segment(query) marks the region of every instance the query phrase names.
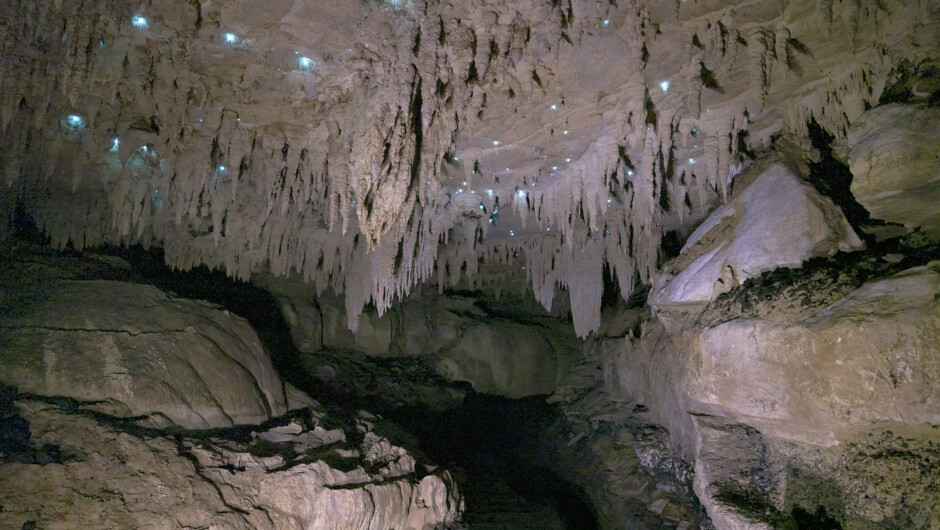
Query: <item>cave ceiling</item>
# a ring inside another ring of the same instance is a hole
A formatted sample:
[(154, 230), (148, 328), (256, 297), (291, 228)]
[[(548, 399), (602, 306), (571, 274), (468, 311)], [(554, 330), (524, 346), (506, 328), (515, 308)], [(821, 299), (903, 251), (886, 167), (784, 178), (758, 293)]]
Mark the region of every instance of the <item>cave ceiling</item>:
[(343, 292), (351, 328), (370, 300), (381, 313), (417, 285), (488, 287), (525, 286), (547, 309), (563, 289), (578, 335), (585, 336), (599, 325), (604, 264), (617, 276), (623, 296), (657, 276), (663, 235), (674, 229), (685, 233), (727, 197), (732, 178), (779, 135), (804, 135), (811, 118), (841, 139), (847, 126), (878, 99), (900, 62), (937, 58), (940, 7), (936, 1), (743, 0), (737, 1), (570, 0), (508, 1), (326, 0), (7, 1), (0, 8), (0, 210), (26, 209), (58, 246), (88, 247), (107, 243), (163, 246), (168, 265), (184, 269), (206, 264), (243, 279), (262, 271), (299, 277), (320, 289)]

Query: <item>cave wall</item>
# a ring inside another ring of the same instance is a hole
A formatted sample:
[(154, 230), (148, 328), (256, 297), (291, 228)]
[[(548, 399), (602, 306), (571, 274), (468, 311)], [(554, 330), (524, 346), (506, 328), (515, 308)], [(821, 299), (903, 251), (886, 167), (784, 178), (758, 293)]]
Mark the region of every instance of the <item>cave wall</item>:
[(517, 398), (554, 392), (558, 382), (580, 357), (578, 342), (569, 323), (544, 311), (535, 300), (505, 293), (501, 296), (479, 292), (444, 295), (426, 292), (413, 294), (381, 316), (374, 310), (364, 312), (360, 317), (360, 325), (354, 333), (347, 328), (343, 300), (331, 293), (304, 294), (284, 281), (269, 277), (260, 281), (274, 292), (300, 353), (315, 355), (322, 350), (360, 352), (375, 357), (417, 357), (429, 360), (441, 376), (450, 381), (467, 381), (478, 392)]

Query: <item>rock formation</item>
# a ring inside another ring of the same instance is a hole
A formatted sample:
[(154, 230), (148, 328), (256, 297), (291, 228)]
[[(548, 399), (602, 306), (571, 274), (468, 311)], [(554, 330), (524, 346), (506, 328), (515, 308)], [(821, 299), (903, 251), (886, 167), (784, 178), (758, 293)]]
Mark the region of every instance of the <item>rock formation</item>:
[(0, 361), (0, 382), (18, 387), (21, 392), (61, 396), (95, 403), (98, 410), (121, 416), (154, 415), (153, 421), (197, 429), (259, 423), (288, 411), (288, 397), (294, 393), (279, 377), (251, 327), (243, 319), (205, 303), (176, 298), (150, 286), (117, 281), (53, 278), (56, 271), (68, 277), (75, 271), (57, 270), (42, 260), (26, 264), (9, 264), (4, 272), (8, 292), (4, 292), (4, 305), (12, 309), (0, 319), (0, 340), (4, 345), (4, 354)]
[[(310, 430), (295, 421), (269, 430), (253, 431), (254, 443), (242, 442), (224, 431), (175, 434), (104, 422), (84, 409), (70, 410), (26, 396), (13, 402), (30, 426), (30, 435), (46, 451), (32, 462), (23, 453), (5, 454), (0, 466), (0, 492), (4, 505), (0, 520), (4, 527), (89, 526), (128, 528), (177, 528), (216, 527), (254, 529), (362, 529), (399, 528), (420, 530), (456, 520), (462, 508), (454, 485), (448, 473), (419, 475), (414, 458), (360, 424), (365, 434), (361, 445), (347, 444), (342, 430), (327, 431), (318, 425)], [(313, 421), (322, 420), (322, 414), (315, 414)]]
[[(935, 0), (551, 0), (115, 1), (7, 0), (0, 5), (0, 438), (0, 525), (46, 525), (408, 528), (461, 527), (462, 486), (487, 503), (516, 491), (510, 526), (563, 527), (563, 509), (524, 500), (510, 472), (562, 484), (552, 492), (602, 528), (940, 528), (940, 150), (940, 4)], [(512, 428), (522, 433), (468, 461), (449, 450)], [(497, 410), (480, 429), (454, 430), (484, 393)], [(449, 471), (415, 463), (436, 446)], [(405, 421), (416, 434), (364, 410)]]
[(117, 259), (64, 259), (40, 255), (25, 260), (26, 248), (10, 249), (19, 256), (3, 260), (0, 375), (0, 526), (7, 528), (57, 527), (174, 528), (178, 527), (369, 529), (396, 528), (420, 530), (456, 523), (464, 507), (450, 473), (418, 462), (409, 453), (375, 432), (379, 419), (364, 412), (343, 428), (323, 427), (337, 422), (315, 401), (280, 378), (248, 322), (210, 304), (170, 296), (155, 287), (116, 280), (89, 280), (86, 275), (126, 275), (128, 266)]

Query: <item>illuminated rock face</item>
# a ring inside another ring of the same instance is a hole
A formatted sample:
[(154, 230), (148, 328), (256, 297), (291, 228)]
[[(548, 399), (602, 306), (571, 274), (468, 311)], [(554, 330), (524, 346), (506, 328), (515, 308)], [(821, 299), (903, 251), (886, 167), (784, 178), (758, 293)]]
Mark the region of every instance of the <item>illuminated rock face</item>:
[(332, 415), (306, 394), (282, 380), (254, 330), (243, 319), (209, 303), (172, 296), (150, 285), (91, 278), (127, 276), (131, 266), (118, 258), (32, 254), (25, 246), (5, 245), (0, 264), (0, 416), (0, 527), (222, 528), (279, 529), (395, 528), (417, 530), (447, 526), (460, 519), (464, 501), (448, 471), (417, 459), (376, 432), (377, 417), (361, 410), (351, 418)]
[[(335, 529), (396, 528), (415, 530), (446, 526), (458, 519), (464, 505), (449, 472), (429, 473), (418, 479), (414, 458), (363, 426), (363, 442), (347, 443), (339, 429), (339, 438), (320, 439), (316, 434), (326, 432), (321, 426), (310, 430), (296, 422), (267, 431), (258, 426), (252, 435), (275, 439), (266, 446), (282, 451), (297, 451), (299, 461), (286, 462), (282, 455), (260, 455), (260, 444), (233, 440), (225, 431), (217, 431), (211, 439), (183, 431), (175, 434), (155, 431), (140, 437), (126, 426), (102, 424), (89, 415), (27, 398), (14, 402), (20, 416), (28, 422), (32, 437), (55, 450), (53, 457), (40, 453), (38, 461), (0, 459), (0, 487), (5, 505), (0, 520), (5, 528), (44, 526), (142, 528), (213, 527), (239, 529)], [(332, 467), (312, 455), (331, 456), (330, 461), (346, 471)], [(324, 414), (314, 411), (314, 422), (322, 420)]]
[[(14, 292), (0, 297), (4, 306), (15, 309), (0, 316), (0, 383), (17, 387), (21, 392), (65, 397), (96, 403), (95, 410), (119, 416), (149, 416), (158, 425), (171, 424), (190, 429), (201, 429), (260, 423), (306, 403), (289, 403), (296, 391), (282, 381), (254, 331), (245, 320), (208, 303), (171, 297), (154, 287), (115, 281), (76, 281), (46, 277), (35, 283), (25, 283), (17, 274), (29, 275), (28, 267), (5, 271), (6, 286)], [(26, 302), (17, 297), (17, 292), (25, 292)]]
[(655, 307), (709, 302), (721, 294), (764, 272), (781, 267), (798, 267), (808, 258), (858, 250), (864, 246), (839, 208), (801, 179), (782, 163), (778, 162), (761, 171), (756, 168), (747, 170), (753, 181), (731, 201), (716, 210), (690, 236), (680, 255), (660, 278), (659, 283), (650, 298), (650, 304)]
[(262, 268), (283, 276), (292, 270), (320, 290), (331, 287), (345, 295), (347, 326), (355, 329), (362, 309), (371, 299), (380, 314), (416, 284), (530, 285), (541, 303), (550, 308), (559, 286), (567, 288), (576, 332), (584, 337), (599, 326), (603, 263), (615, 271), (623, 294), (657, 278), (661, 238), (667, 230), (686, 232), (726, 198), (730, 182), (752, 151), (768, 146), (776, 134), (803, 134), (811, 116), (841, 140), (847, 127), (882, 94), (892, 68), (906, 58), (912, 64), (937, 58), (938, 7), (934, 1), (894, 2), (651, 2), (418, 2), (413, 0), (226, 2), (153, 1), (143, 7), (127, 2), (54, 3), (13, 0), (2, 4), (0, 95), (1, 210), (12, 212), (17, 204), (34, 215), (58, 245), (90, 246), (105, 242), (162, 245), (170, 265), (185, 268), (208, 263), (243, 279)]

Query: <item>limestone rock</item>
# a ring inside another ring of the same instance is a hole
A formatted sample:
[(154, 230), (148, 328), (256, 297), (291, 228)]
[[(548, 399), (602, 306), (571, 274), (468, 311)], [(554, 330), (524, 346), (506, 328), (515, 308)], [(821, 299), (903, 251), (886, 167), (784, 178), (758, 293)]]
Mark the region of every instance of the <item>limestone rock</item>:
[(553, 391), (558, 380), (569, 364), (568, 352), (557, 350), (554, 344), (535, 328), (504, 323), (499, 326), (479, 324), (465, 331), (457, 343), (440, 354), (438, 358), (438, 371), (448, 380), (470, 382), (476, 391), (502, 395), (513, 398), (539, 394), (548, 394)]
[(848, 161), (853, 177), (851, 189), (857, 200), (868, 209), (873, 218), (904, 224), (909, 230), (918, 227), (926, 229), (940, 229), (940, 149), (937, 144), (940, 133), (940, 108), (923, 105), (892, 104), (877, 107), (866, 112), (855, 121), (849, 129), (847, 141), (849, 149)]
[(547, 401), (558, 404), (564, 413), (552, 431), (562, 440), (555, 442), (559, 447), (551, 456), (552, 466), (568, 479), (582, 486), (590, 498), (602, 529), (677, 527), (682, 528), (698, 528), (699, 512), (689, 492), (691, 470), (668, 440), (669, 433), (663, 428), (650, 424), (647, 407), (634, 403), (629, 403), (608, 393), (610, 386), (602, 384), (605, 377), (596, 348), (588, 349), (578, 365), (564, 373), (558, 389)]
[[(316, 307), (299, 296), (280, 291), (281, 309), (295, 339), (302, 341), (299, 350), (316, 355), (303, 356), (309, 371), (325, 383), (338, 377), (349, 382), (350, 374), (336, 374), (343, 367), (317, 363), (317, 358), (326, 362), (326, 356), (306, 351), (309, 346), (321, 341), (324, 348), (359, 352), (374, 357), (421, 357), (433, 360), (439, 374), (449, 380), (470, 382), (476, 391), (516, 397), (554, 392), (557, 380), (570, 364), (576, 346), (558, 319), (552, 318), (533, 303), (545, 325), (538, 327), (520, 325), (507, 318), (497, 318), (478, 307), (472, 297), (440, 296), (424, 293), (408, 297), (396, 308), (380, 317), (375, 312), (367, 312), (360, 316), (358, 329), (352, 332), (346, 327), (347, 315), (341, 299), (325, 292), (316, 299)], [(266, 283), (276, 289), (284, 289), (284, 285), (267, 278)], [(392, 396), (399, 393), (389, 388)], [(347, 356), (342, 364), (353, 357)]]
[[(396, 468), (398, 473), (370, 476), (362, 467), (371, 465), (358, 457), (359, 451), (336, 452), (331, 461), (341, 460), (349, 472), (330, 467), (320, 456), (331, 447), (294, 444), (301, 454), (285, 468), (284, 458), (255, 456), (256, 449), (225, 437), (224, 432), (209, 440), (180, 432), (175, 436), (153, 431), (144, 436), (80, 413), (69, 413), (52, 405), (23, 399), (15, 403), (29, 424), (35, 443), (59, 448), (60, 458), (56, 463), (15, 463), (0, 458), (0, 496), (3, 500), (0, 527), (17, 529), (31, 521), (39, 527), (157, 528), (193, 528), (358, 530), (392, 528), (426, 530), (458, 521), (463, 503), (447, 471), (418, 479), (414, 474), (413, 459), (398, 448), (386, 445), (397, 456), (384, 463), (389, 467), (406, 460), (412, 464)], [(299, 439), (312, 432), (298, 426), (287, 428)], [(284, 454), (289, 454), (290, 440), (274, 445)], [(370, 432), (372, 445), (388, 442)], [(341, 440), (323, 441), (334, 445)]]
[(318, 351), (323, 345), (323, 324), (320, 312), (314, 304), (313, 300), (305, 298), (294, 298), (286, 297), (279, 297), (281, 312), (290, 330), (293, 343), (299, 351), (310, 353)]
[(698, 342), (697, 370), (687, 374), (683, 385), (692, 400), (716, 407), (728, 416), (757, 427), (767, 435), (821, 445), (837, 444), (841, 433), (877, 422), (940, 424), (940, 305), (935, 297), (940, 291), (940, 264), (933, 262), (930, 266), (920, 267), (865, 285), (801, 323), (791, 326), (777, 325), (759, 320), (736, 320), (703, 331)]
[[(763, 510), (777, 511), (776, 506), (768, 501), (781, 485), (779, 473), (768, 473), (762, 458), (767, 452), (762, 436), (757, 430), (744, 425), (712, 418), (697, 420), (699, 437), (696, 444), (696, 456), (694, 490), (715, 526), (723, 530), (771, 530), (772, 525), (756, 520), (760, 516), (766, 516)], [(739, 507), (730, 506), (720, 498), (721, 494), (754, 488), (754, 478), (759, 479), (763, 488), (758, 495), (751, 496), (763, 501), (763, 507), (759, 503), (746, 513), (742, 513)]]
[(207, 428), (259, 422), (286, 412), (289, 400), (302, 407), (309, 399), (294, 389), (286, 396), (285, 388), (251, 326), (243, 319), (208, 303), (172, 297), (151, 286), (114, 281), (64, 281), (51, 282), (36, 288), (34, 300), (0, 319), (0, 341), (4, 353), (0, 358), (0, 380), (25, 392), (49, 396), (62, 396), (94, 403), (96, 409), (121, 416), (160, 415), (186, 428)]
[(668, 307), (692, 303), (703, 304), (762, 272), (780, 267), (797, 267), (810, 257), (832, 255), (840, 251), (850, 251), (862, 248), (863, 244), (846, 220), (840, 209), (781, 163), (775, 163), (760, 173), (749, 186), (728, 203), (717, 209), (690, 236), (678, 258), (671, 262), (651, 293), (649, 303), (653, 308)]

